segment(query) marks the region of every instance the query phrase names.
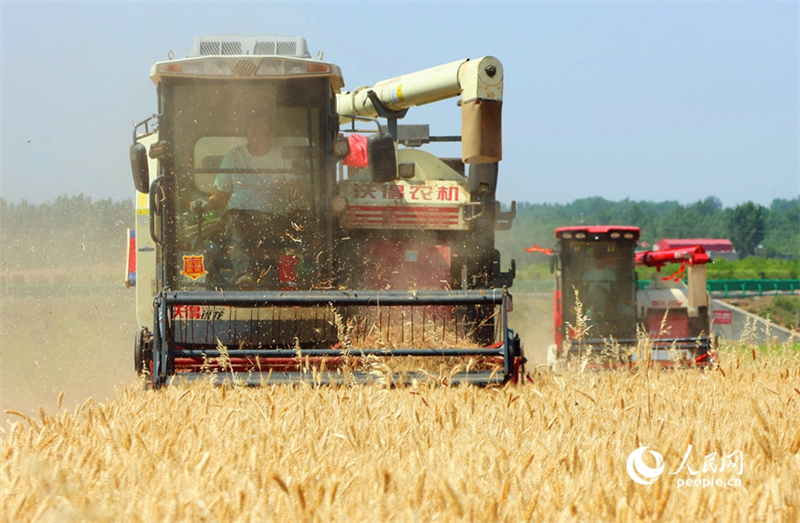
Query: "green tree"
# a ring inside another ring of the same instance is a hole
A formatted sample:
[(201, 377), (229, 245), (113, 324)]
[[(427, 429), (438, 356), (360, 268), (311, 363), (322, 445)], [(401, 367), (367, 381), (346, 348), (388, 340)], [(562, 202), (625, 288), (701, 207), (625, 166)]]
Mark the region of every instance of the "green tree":
[(800, 197), (789, 200), (783, 199), (775, 199), (768, 210), (766, 222), (766, 233), (763, 242), (765, 256), (775, 255), (782, 257), (797, 257), (800, 247)]
[(748, 255), (753, 255), (757, 247), (763, 239), (765, 235), (765, 208), (750, 201), (735, 207), (730, 214), (728, 225), (730, 238), (741, 259)]
[(705, 199), (706, 200), (699, 201), (692, 205), (691, 207), (695, 209), (700, 214), (704, 216), (708, 216), (713, 215), (718, 212), (723, 210), (723, 206), (721, 201), (718, 197), (710, 196)]
[(642, 226), (646, 216), (640, 205), (638, 203), (634, 202), (631, 206), (628, 213), (628, 220), (631, 225), (637, 226), (641, 227)]

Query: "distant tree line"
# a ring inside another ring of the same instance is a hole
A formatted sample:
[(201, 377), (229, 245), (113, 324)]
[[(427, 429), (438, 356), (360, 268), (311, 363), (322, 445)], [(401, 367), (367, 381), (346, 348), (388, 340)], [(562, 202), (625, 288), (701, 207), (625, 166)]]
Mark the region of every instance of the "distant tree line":
[(132, 201), (93, 200), (84, 195), (58, 197), (55, 201), (36, 205), (23, 200), (19, 203), (11, 203), (0, 197), (0, 261), (5, 269), (16, 270), (43, 269), (69, 266), (103, 264), (119, 264), (121, 275), (124, 271), (126, 229), (134, 225), (134, 207)]
[(526, 253), (524, 249), (535, 244), (541, 247), (552, 247), (555, 243), (553, 234), (556, 227), (579, 225), (625, 225), (638, 227), (642, 230), (641, 241), (651, 245), (665, 238), (703, 238), (730, 239), (741, 258), (754, 255), (770, 258), (780, 257), (798, 259), (800, 247), (800, 198), (788, 199), (774, 199), (769, 208), (749, 202), (725, 209), (718, 198), (710, 197), (692, 204), (684, 205), (674, 201), (660, 202), (623, 200), (615, 202), (596, 197), (577, 200), (568, 204), (538, 204), (522, 203), (517, 206), (517, 214), (512, 230), (497, 233), (498, 246), (504, 258), (503, 265), (507, 265), (512, 257), (522, 266), (542, 262), (542, 256)]
[[(622, 200), (616, 203), (599, 197), (578, 200), (568, 204), (519, 204), (513, 228), (506, 232), (497, 232), (498, 246), (502, 253), (505, 267), (513, 257), (523, 266), (542, 262), (541, 256), (526, 253), (524, 249), (535, 244), (544, 247), (552, 247), (554, 243), (553, 232), (556, 227), (584, 224), (589, 225), (630, 225), (642, 228), (642, 241), (652, 244), (664, 238), (730, 238), (741, 256), (786, 257), (797, 259), (800, 246), (800, 199), (775, 199), (768, 208), (750, 202), (724, 209), (719, 199), (711, 197), (686, 206), (674, 201), (660, 202)], [(123, 264), (125, 257), (125, 229), (133, 227), (134, 217), (133, 201), (94, 200), (84, 195), (58, 197), (55, 201), (36, 205), (28, 202), (10, 203), (0, 197), (0, 261), (14, 269), (36, 269), (91, 264)]]

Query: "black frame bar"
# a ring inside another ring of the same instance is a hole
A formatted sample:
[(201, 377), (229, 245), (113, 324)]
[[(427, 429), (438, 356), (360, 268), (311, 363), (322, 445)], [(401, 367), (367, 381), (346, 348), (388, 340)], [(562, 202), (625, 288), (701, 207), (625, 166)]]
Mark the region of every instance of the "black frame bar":
[(164, 305), (209, 305), (251, 307), (274, 306), (307, 306), (322, 305), (345, 306), (382, 306), (471, 305), (501, 305), (507, 292), (502, 289), (487, 289), (482, 290), (450, 291), (340, 291), (336, 290), (314, 291), (233, 291), (229, 292), (219, 291), (163, 291)]

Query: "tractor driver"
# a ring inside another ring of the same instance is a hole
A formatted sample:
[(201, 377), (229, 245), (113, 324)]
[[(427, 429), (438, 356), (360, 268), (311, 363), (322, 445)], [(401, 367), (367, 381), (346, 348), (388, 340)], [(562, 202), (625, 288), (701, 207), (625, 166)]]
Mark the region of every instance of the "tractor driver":
[(208, 202), (199, 199), (193, 203), (193, 210), (202, 212), (227, 206), (225, 217), (225, 241), (239, 288), (252, 289), (258, 281), (272, 282), (267, 286), (277, 288), (279, 257), (284, 254), (286, 234), (293, 229), (288, 214), (304, 202), (303, 195), (308, 193), (298, 176), (288, 172), (246, 172), (254, 170), (284, 169), (279, 147), (273, 147), (272, 132), (268, 113), (254, 110), (248, 117), (246, 124), (247, 143), (228, 152), (219, 167), (229, 171), (220, 173), (216, 176)]
[(615, 271), (608, 266), (608, 262), (606, 258), (603, 254), (596, 252), (593, 258), (593, 263), (589, 268), (584, 271), (581, 279), (588, 292), (587, 315), (593, 319), (601, 321), (604, 320), (612, 301), (611, 292), (612, 283), (616, 281), (617, 277)]

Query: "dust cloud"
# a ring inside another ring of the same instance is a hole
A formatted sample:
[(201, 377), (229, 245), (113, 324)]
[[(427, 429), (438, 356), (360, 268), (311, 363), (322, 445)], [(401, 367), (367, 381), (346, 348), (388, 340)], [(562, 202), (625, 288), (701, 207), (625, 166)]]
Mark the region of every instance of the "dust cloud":
[(47, 411), (55, 411), (57, 396), (64, 391), (63, 408), (71, 408), (92, 398), (97, 402), (115, 397), (115, 387), (130, 385), (135, 379), (133, 368), (133, 342), (136, 329), (134, 289), (127, 290), (122, 283), (123, 263), (118, 267), (82, 267), (62, 268), (73, 277), (71, 283), (57, 284), (53, 278), (35, 271), (17, 271), (27, 283), (5, 284), (0, 289), (0, 415), (7, 420), (6, 409), (14, 409), (26, 414), (37, 411), (40, 405)]
[(513, 310), (509, 315), (509, 325), (520, 337), (523, 347), (524, 355), (527, 359), (526, 369), (529, 373), (535, 366), (546, 363), (547, 346), (554, 343), (553, 318), (553, 294), (541, 293), (515, 293), (513, 286), (510, 290), (513, 296)]
[[(92, 397), (96, 402), (115, 398), (115, 388), (129, 386), (135, 379), (133, 368), (133, 341), (136, 330), (134, 289), (125, 289), (124, 284), (107, 280), (93, 283), (4, 285), (0, 302), (0, 410), (4, 419), (12, 419), (3, 412), (10, 408), (28, 414), (36, 414), (40, 405), (47, 411), (54, 411), (59, 392), (65, 392), (62, 408), (72, 408)], [(531, 294), (514, 295), (514, 310), (509, 316), (510, 327), (522, 338), (529, 369), (546, 361), (546, 346), (552, 343), (552, 298)], [(119, 267), (76, 267), (68, 271), (85, 279), (104, 280), (103, 274), (120, 273)]]
[[(125, 288), (121, 282), (105, 280), (100, 282), (61, 284), (52, 283), (4, 285), (0, 304), (0, 413), (10, 408), (28, 414), (36, 413), (40, 405), (48, 411), (54, 410), (59, 393), (64, 391), (63, 409), (84, 403), (90, 396), (97, 402), (115, 397), (115, 388), (129, 386), (135, 379), (133, 368), (133, 341), (136, 330), (134, 290)], [(522, 338), (529, 369), (546, 361), (546, 346), (552, 343), (552, 298), (531, 294), (516, 294), (514, 298), (514, 310), (509, 316), (510, 327)], [(85, 279), (103, 280), (103, 273), (121, 273), (118, 267), (77, 267), (67, 271)]]
[(14, 409), (27, 414), (41, 406), (47, 411), (54, 410), (59, 392), (64, 392), (63, 407), (81, 404), (91, 397), (98, 401), (115, 397), (115, 385), (128, 386), (134, 379), (132, 349), (135, 329), (134, 290), (124, 288), (126, 229), (132, 227), (135, 214), (132, 201), (93, 200), (85, 195), (60, 196), (53, 202), (34, 205), (24, 200), (16, 204), (0, 198), (0, 416), (8, 420), (5, 409)]

